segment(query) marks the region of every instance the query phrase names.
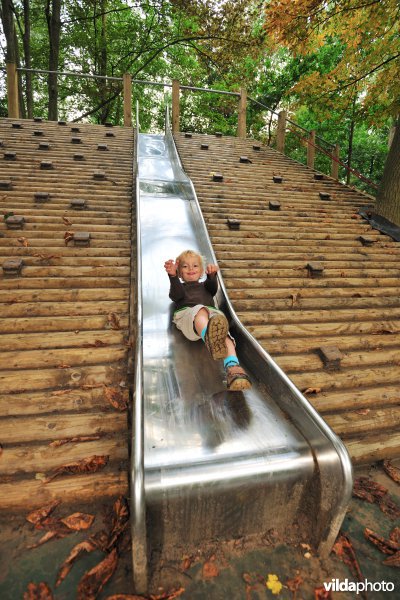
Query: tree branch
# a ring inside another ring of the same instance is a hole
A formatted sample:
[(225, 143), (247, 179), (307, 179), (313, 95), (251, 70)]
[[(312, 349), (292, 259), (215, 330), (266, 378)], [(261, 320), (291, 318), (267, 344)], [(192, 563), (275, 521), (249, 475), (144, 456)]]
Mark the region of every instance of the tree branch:
[(343, 90), (354, 85), (356, 83), (364, 79), (382, 67), (395, 59), (400, 57), (400, 52), (384, 61), (366, 73), (358, 77), (353, 79), (347, 83), (334, 89), (335, 90), (330, 90), (324, 93), (319, 96), (320, 98)]

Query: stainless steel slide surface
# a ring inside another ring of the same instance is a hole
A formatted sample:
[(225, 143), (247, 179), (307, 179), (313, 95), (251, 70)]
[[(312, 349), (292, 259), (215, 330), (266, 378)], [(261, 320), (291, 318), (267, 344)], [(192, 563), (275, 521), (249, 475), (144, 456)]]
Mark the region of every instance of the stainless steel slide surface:
[[(209, 263), (216, 261), (192, 184), (183, 171), (171, 135), (167, 132), (166, 136), (140, 134), (138, 143), (137, 208), (140, 216), (138, 248), (141, 277), (138, 301), (142, 312), (142, 353), (136, 378), (136, 403), (143, 402), (143, 486), (133, 492), (132, 508), (137, 523), (147, 513), (147, 529), (142, 529), (146, 538), (148, 555), (154, 549), (161, 553), (180, 554), (182, 549), (206, 539), (224, 538), (229, 539), (243, 535), (259, 534), (273, 529), (283, 539), (303, 539), (325, 552), (329, 551), (344, 516), (352, 485), (351, 463), (343, 445), (269, 356), (240, 324), (227, 297), (222, 279), (219, 274), (218, 304), (228, 317), (242, 364), (251, 376), (253, 388), (244, 392), (227, 392), (222, 364), (211, 359), (203, 343), (187, 341), (171, 322), (173, 305), (168, 296), (169, 280), (163, 266), (165, 260), (176, 257), (183, 250), (191, 248), (204, 255)], [(142, 567), (133, 560), (137, 578)], [(140, 424), (136, 422), (137, 434), (140, 439)]]

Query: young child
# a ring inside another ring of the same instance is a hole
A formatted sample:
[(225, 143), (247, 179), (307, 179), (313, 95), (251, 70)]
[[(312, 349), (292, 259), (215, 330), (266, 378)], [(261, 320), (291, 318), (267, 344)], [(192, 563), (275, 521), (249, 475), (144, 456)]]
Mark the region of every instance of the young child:
[[(227, 377), (227, 390), (242, 390), (251, 388), (250, 379), (239, 363), (235, 349), (235, 342), (229, 332), (228, 322), (224, 314), (216, 308), (213, 298), (218, 289), (217, 272), (220, 267), (209, 263), (205, 269), (202, 256), (192, 250), (186, 250), (179, 255), (174, 262), (171, 258), (165, 262), (164, 267), (170, 279), (170, 289), (169, 296), (175, 303), (176, 307), (173, 318), (173, 322), (186, 338), (192, 341), (202, 339), (214, 360), (223, 359)], [(200, 282), (199, 280), (205, 272), (207, 276), (206, 281)]]

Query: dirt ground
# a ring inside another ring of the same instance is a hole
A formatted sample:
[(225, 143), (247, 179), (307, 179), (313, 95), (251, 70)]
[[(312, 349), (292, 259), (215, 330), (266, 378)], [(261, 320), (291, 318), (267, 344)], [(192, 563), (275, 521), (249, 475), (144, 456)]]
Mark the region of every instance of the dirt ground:
[[(316, 597), (315, 590), (334, 579), (356, 582), (358, 578), (341, 559), (333, 553), (323, 561), (308, 546), (288, 547), (268, 538), (262, 546), (255, 549), (250, 541), (238, 540), (234, 542), (208, 544), (191, 556), (183, 556), (179, 564), (167, 560), (152, 573), (153, 579), (159, 583), (152, 591), (157, 600), (179, 597), (183, 600), (256, 600), (278, 598), (282, 600), (312, 600), (322, 598), (346, 600), (365, 597), (374, 600), (400, 598), (400, 568), (383, 565), (386, 555), (363, 536), (366, 527), (387, 539), (398, 522), (380, 510), (379, 506), (353, 497), (342, 528), (352, 544), (362, 577), (373, 583), (388, 582), (394, 586), (393, 591), (372, 591), (364, 595), (342, 591)], [(79, 583), (84, 574), (104, 559), (104, 552), (98, 549), (81, 555), (72, 566), (71, 570), (59, 586), (55, 585), (60, 567), (74, 546), (109, 526), (112, 501), (109, 506), (58, 506), (52, 515), (60, 519), (76, 511), (96, 515), (91, 530), (74, 532), (61, 539), (53, 539), (36, 548), (29, 548), (44, 534), (18, 514), (1, 521), (0, 570), (0, 600), (22, 600), (30, 582), (46, 582), (55, 600), (73, 600), (78, 597), (77, 592)], [(108, 582), (96, 597), (101, 600), (117, 595), (116, 600), (131, 600), (133, 597), (131, 563), (129, 544), (121, 544), (117, 568)], [(366, 469), (356, 470), (355, 477), (366, 475), (387, 488), (392, 500), (400, 507), (400, 486), (387, 476), (379, 464)], [(399, 461), (392, 464), (400, 466)]]

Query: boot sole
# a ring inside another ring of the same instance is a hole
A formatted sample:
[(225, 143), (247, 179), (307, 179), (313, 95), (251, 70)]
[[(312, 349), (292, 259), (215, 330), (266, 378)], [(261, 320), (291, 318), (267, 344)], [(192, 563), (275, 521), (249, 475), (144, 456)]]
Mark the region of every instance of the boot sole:
[(247, 379), (246, 378), (238, 377), (237, 379), (233, 380), (227, 389), (229, 390), (227, 391), (240, 391), (248, 389), (250, 389), (252, 386), (251, 382)]
[(225, 358), (227, 355), (227, 347), (225, 342), (228, 332), (228, 323), (226, 319), (223, 315), (217, 315), (210, 319), (206, 335), (207, 342), (206, 345), (213, 359), (218, 360)]

